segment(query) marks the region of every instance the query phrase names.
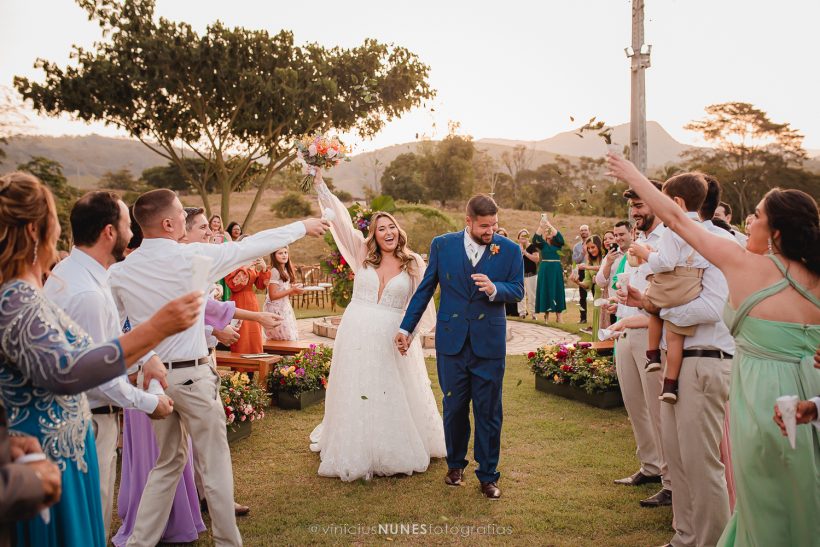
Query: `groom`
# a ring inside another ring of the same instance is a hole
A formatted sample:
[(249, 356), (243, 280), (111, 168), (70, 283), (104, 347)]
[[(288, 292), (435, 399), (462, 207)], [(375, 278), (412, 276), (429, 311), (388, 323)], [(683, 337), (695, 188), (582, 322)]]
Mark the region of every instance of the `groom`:
[(498, 225), (498, 207), (492, 198), (478, 194), (467, 203), (466, 230), (436, 237), (431, 243), (429, 264), (424, 277), (410, 303), (395, 340), (398, 350), (404, 354), (409, 345), (409, 337), (416, 327), (436, 289), (440, 284), (441, 294), (436, 331), (437, 369), (441, 388), (443, 393), (444, 425), (448, 467), (445, 483), (451, 486), (461, 486), (470, 434), (469, 408), (472, 400), (475, 425), (474, 455), (479, 465), (476, 474), (480, 482), (483, 495), (493, 501), (502, 495), (497, 485), (500, 474), (495, 470), (499, 459), (502, 418), (502, 388), (506, 350), (506, 328), (505, 303), (520, 301), (523, 297), (523, 262), (520, 246), (511, 240), (495, 235)]

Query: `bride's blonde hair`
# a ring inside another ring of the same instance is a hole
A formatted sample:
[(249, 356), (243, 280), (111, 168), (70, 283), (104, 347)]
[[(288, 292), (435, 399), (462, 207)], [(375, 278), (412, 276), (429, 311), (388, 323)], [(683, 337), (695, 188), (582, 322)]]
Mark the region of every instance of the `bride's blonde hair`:
[(375, 269), (380, 265), (382, 258), (382, 252), (376, 240), (376, 234), (378, 222), (381, 218), (386, 218), (394, 224), (398, 231), (398, 242), (393, 254), (401, 261), (401, 269), (410, 272), (410, 268), (414, 261), (410, 250), (407, 246), (407, 236), (405, 231), (401, 227), (395, 218), (390, 213), (379, 211), (373, 213), (370, 224), (367, 238), (365, 240), (367, 252), (364, 262), (364, 266), (371, 266)]

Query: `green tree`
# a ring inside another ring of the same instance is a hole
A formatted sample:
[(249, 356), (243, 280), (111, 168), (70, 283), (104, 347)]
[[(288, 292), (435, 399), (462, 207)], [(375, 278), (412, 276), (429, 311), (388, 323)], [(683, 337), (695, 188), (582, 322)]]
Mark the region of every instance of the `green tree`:
[[(167, 165), (149, 168), (143, 171), (140, 178), (149, 186), (153, 188), (165, 188), (180, 192), (187, 192), (193, 189), (179, 165), (170, 161)], [(184, 163), (186, 172), (196, 180), (203, 181), (207, 193), (213, 193), (218, 190), (217, 181), (212, 172), (206, 173), (206, 166), (204, 160), (197, 158), (185, 158)]]
[(27, 163), (18, 165), (17, 169), (34, 175), (49, 187), (55, 199), (55, 203), (60, 224), (62, 230), (58, 246), (62, 249), (66, 250), (70, 248), (71, 237), (70, 216), (70, 211), (76, 199), (81, 196), (81, 192), (69, 184), (62, 170), (62, 166), (59, 162), (40, 156), (35, 156)]
[[(25, 126), (27, 122), (22, 106), (12, 90), (4, 86), (0, 86), (0, 145), (8, 144), (8, 138)], [(0, 148), (0, 164), (2, 164), (6, 154), (1, 145)]]
[(475, 149), (472, 139), (468, 137), (451, 134), (435, 145), (429, 144), (423, 148), (421, 162), (424, 175), (423, 182), (426, 189), (426, 197), (440, 202), (442, 207), (446, 206), (447, 201), (458, 200), (469, 194), (472, 190), (474, 175), (472, 161)]
[(307, 201), (302, 193), (296, 192), (289, 192), (271, 205), (271, 209), (279, 218), (298, 218), (310, 216), (312, 212), (311, 204)]
[[(210, 175), (215, 176), (222, 198), (221, 217), (230, 218), (230, 194), (248, 183), (258, 190), (243, 224), (248, 225), (274, 175), (296, 158), (292, 140), (307, 133), (333, 128), (339, 132), (355, 131), (362, 136), (372, 136), (389, 121), (435, 95), (427, 83), (429, 68), (406, 48), (385, 45), (371, 39), (352, 49), (326, 48), (314, 43), (302, 47), (294, 45), (293, 34), (285, 30), (271, 36), (267, 31), (230, 28), (216, 21), (199, 34), (188, 24), (154, 16), (154, 0), (77, 0), (102, 28), (104, 38), (91, 50), (75, 47), (71, 56), (76, 63), (64, 69), (49, 61), (38, 60), (36, 65), (45, 72), (45, 83), (39, 83), (17, 76), (14, 85), (40, 111), (52, 115), (69, 112), (86, 121), (101, 121), (124, 129), (175, 165), (201, 196), (206, 209), (210, 212), (206, 183)], [(206, 168), (200, 178), (188, 170), (183, 153), (203, 160)]]
[(105, 172), (98, 181), (98, 187), (102, 189), (119, 190), (130, 192), (139, 192), (144, 186), (136, 179), (135, 179), (128, 168), (122, 168), (114, 172), (110, 171)]
[(396, 157), (387, 167), (381, 177), (381, 192), (395, 198), (410, 202), (419, 203), (425, 201), (425, 188), (422, 183), (421, 163), (417, 155), (413, 153), (404, 153)]
[(733, 206), (739, 219), (743, 218), (755, 207), (754, 199), (764, 188), (773, 186), (769, 176), (787, 168), (799, 168), (808, 156), (802, 146), (803, 136), (787, 123), (774, 123), (767, 113), (747, 103), (737, 101), (706, 106), (706, 118), (686, 124), (685, 129), (701, 133), (705, 140), (713, 144), (714, 149), (696, 149), (686, 152), (683, 159), (691, 166), (698, 166), (721, 180), (725, 197)]

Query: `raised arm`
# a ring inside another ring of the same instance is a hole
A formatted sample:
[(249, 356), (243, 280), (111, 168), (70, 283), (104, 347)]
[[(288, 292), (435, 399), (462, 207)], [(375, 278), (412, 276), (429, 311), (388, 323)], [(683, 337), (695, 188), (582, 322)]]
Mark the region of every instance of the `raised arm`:
[(688, 243), (707, 260), (725, 272), (726, 270), (741, 267), (746, 252), (734, 242), (720, 237), (707, 231), (696, 221), (687, 217), (685, 213), (667, 196), (660, 191), (636, 168), (632, 162), (616, 155), (608, 155), (610, 174), (629, 184), (663, 222)]
[(326, 208), (332, 211), (331, 230), (334, 240), (345, 260), (355, 274), (363, 262), (367, 253), (364, 236), (361, 231), (355, 228), (350, 219), (350, 214), (342, 202), (334, 195), (330, 191), (322, 179), (321, 171), (317, 169), (313, 184), (318, 193), (318, 202), (323, 212)]

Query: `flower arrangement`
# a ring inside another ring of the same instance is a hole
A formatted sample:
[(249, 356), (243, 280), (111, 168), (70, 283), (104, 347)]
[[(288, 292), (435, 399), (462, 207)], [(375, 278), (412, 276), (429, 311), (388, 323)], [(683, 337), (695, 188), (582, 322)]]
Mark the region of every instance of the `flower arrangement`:
[(270, 402), (268, 394), (255, 383), (250, 381), (247, 374), (238, 372), (228, 373), (220, 373), (220, 394), (225, 412), (227, 425), (233, 430), (238, 423), (249, 421), (251, 422), (264, 418), (265, 414), (264, 409)]
[(325, 345), (313, 345), (296, 355), (284, 359), (269, 373), (268, 384), (270, 392), (284, 391), (294, 396), (304, 392), (320, 389), (326, 389), (332, 358), (332, 349)]
[(324, 169), (338, 165), (342, 161), (351, 161), (347, 154), (348, 150), (344, 143), (336, 136), (329, 136), (325, 134), (305, 135), (294, 143), (299, 160), (307, 166), (307, 173), (300, 186), (302, 191), (307, 193), (311, 187), (316, 168)]
[(561, 344), (541, 347), (537, 351), (531, 352), (527, 355), (532, 373), (545, 377), (556, 384), (567, 384), (582, 389), (590, 394), (616, 390), (619, 386), (613, 358), (599, 355), (588, 342), (579, 342), (575, 344)]

